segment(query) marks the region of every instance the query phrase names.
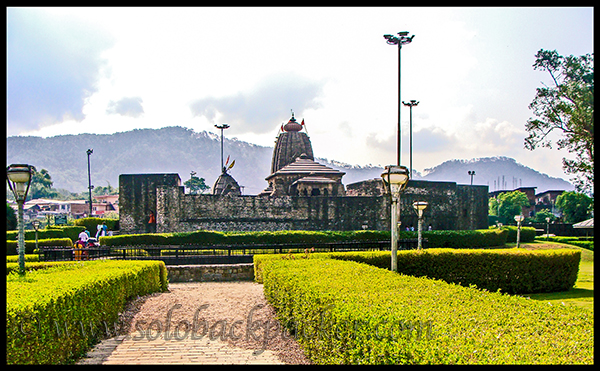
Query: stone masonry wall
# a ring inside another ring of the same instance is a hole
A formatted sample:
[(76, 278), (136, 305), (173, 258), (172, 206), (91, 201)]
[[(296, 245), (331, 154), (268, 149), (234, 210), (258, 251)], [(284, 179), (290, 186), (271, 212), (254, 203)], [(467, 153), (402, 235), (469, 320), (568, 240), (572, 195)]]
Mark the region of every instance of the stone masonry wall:
[[(233, 231), (316, 230), (389, 230), (389, 216), (390, 202), (388, 196), (381, 194), (381, 181), (374, 180), (348, 185), (347, 191), (354, 196), (284, 196), (280, 197), (196, 195), (185, 194), (177, 174), (138, 174), (120, 176), (120, 212), (121, 234), (143, 233), (148, 210), (155, 210), (157, 221), (156, 233), (181, 232), (200, 230)], [(434, 230), (487, 229), (488, 187), (461, 185), (451, 182), (410, 181), (400, 200), (402, 229), (412, 226), (416, 229), (418, 220), (412, 205), (413, 201), (426, 201), (430, 204), (424, 213), (424, 230), (430, 223)]]
[(223, 281), (250, 281), (254, 279), (254, 271), (252, 262), (242, 264), (229, 264), (207, 265), (179, 265), (167, 266), (168, 275), (167, 276), (169, 282), (194, 282)]

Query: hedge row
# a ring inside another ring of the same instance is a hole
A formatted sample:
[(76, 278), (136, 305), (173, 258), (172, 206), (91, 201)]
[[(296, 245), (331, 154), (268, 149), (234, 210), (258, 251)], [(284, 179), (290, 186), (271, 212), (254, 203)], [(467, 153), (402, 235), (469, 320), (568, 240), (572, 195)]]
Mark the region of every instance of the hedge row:
[(535, 238), (538, 241), (549, 241), (563, 243), (572, 245), (588, 249), (594, 251), (594, 243), (593, 238), (589, 239), (590, 238), (572, 237), (564, 237), (562, 236), (548, 237), (539, 236)]
[[(367, 241), (390, 240), (390, 231), (271, 231), (249, 232), (220, 232), (199, 230), (194, 232), (120, 235), (100, 237), (100, 244), (104, 246), (151, 245), (172, 245), (195, 244), (213, 245), (224, 244), (276, 244), (347, 241)], [(470, 248), (479, 247), (496, 247), (504, 245), (508, 234), (507, 230), (485, 229), (486, 230), (463, 231), (424, 231), (422, 236), (428, 240), (428, 247)], [(410, 232), (402, 231), (398, 234), (400, 239), (417, 237), (417, 232)]]
[(593, 312), (581, 308), (558, 306), (517, 296), (479, 290), (430, 279), (399, 274), (362, 263), (332, 259), (309, 258), (305, 259), (267, 259), (262, 262), (265, 295), (278, 314), (279, 320), (301, 344), (306, 355), (316, 364), (591, 364), (594, 358)]
[(8, 274), (7, 279), (6, 327), (7, 333), (6, 355), (8, 364), (63, 364), (71, 362), (84, 354), (96, 342), (112, 329), (127, 300), (136, 296), (158, 291), (165, 291), (167, 287), (167, 272), (163, 262), (155, 261), (104, 261), (100, 260), (70, 264), (61, 264), (51, 268), (27, 272), (23, 278), (16, 274)]
[[(399, 251), (397, 255), (398, 273), (420, 277), (439, 279), (464, 286), (474, 286), (490, 291), (500, 291), (512, 294), (565, 291), (571, 289), (577, 280), (581, 252), (576, 249), (531, 250), (523, 249), (445, 249), (407, 250)], [(272, 255), (270, 259), (295, 258), (328, 258), (360, 262), (388, 270), (391, 264), (391, 256), (389, 251), (357, 252), (315, 253), (304, 255)], [(255, 255), (255, 278), (259, 283), (262, 279), (262, 262), (267, 258)]]
[[(39, 255), (37, 254), (25, 254), (24, 259), (25, 257), (25, 262), (38, 262), (39, 260)], [(9, 263), (14, 263), (18, 262), (18, 255), (7, 255), (6, 259), (8, 264)]]
[[(534, 242), (536, 234), (535, 228), (531, 227), (521, 227), (520, 236), (520, 242), (523, 243)], [(516, 241), (518, 226), (503, 226), (502, 229), (508, 231), (507, 239), (506, 242), (511, 243), (515, 243)]]
[[(26, 260), (25, 268), (26, 272), (35, 270), (51, 268), (63, 265), (76, 264), (80, 262), (76, 261), (55, 261), (47, 262), (31, 261), (29, 262)], [(13, 273), (17, 273), (19, 268), (18, 266), (18, 262), (7, 262), (7, 275)]]
[[(38, 246), (64, 246), (69, 247), (73, 246), (73, 241), (69, 238), (55, 238), (51, 239), (38, 239)], [(7, 251), (6, 255), (17, 255), (18, 241), (6, 241)], [(25, 254), (33, 254), (36, 246), (35, 240), (25, 240)]]

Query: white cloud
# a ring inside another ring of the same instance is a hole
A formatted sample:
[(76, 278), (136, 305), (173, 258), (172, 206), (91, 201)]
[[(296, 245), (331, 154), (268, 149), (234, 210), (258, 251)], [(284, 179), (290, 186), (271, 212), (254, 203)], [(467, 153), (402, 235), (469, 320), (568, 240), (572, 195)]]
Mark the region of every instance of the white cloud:
[[(413, 112), (415, 168), (420, 171), (449, 159), (490, 156), (509, 156), (528, 166), (540, 165), (540, 170), (555, 176), (562, 174), (559, 154), (523, 150), (524, 124), (531, 114), (527, 107), (544, 76), (531, 68), (536, 51), (544, 47), (566, 55), (593, 52), (593, 8), (307, 8), (81, 8), (7, 9), (7, 134), (52, 135), (85, 132), (102, 133), (176, 125), (215, 132), (214, 123), (228, 122), (232, 126), (227, 135), (262, 145), (272, 146), (280, 124), (288, 120), (292, 108), (298, 118), (305, 118), (316, 156), (361, 165), (394, 163), (396, 158), (397, 92), (398, 47), (386, 45), (383, 34), (406, 30), (415, 35), (412, 43), (402, 48), (402, 100), (416, 99), (420, 102)], [(409, 109), (402, 109), (402, 158), (408, 159)], [(50, 87), (32, 95), (32, 86)], [(34, 36), (42, 30), (46, 47)]]

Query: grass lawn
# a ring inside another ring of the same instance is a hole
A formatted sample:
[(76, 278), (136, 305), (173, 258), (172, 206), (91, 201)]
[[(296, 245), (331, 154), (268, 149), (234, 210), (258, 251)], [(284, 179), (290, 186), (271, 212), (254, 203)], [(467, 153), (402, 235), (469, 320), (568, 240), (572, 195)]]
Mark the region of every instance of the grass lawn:
[(580, 249), (582, 253), (577, 281), (572, 289), (567, 291), (550, 293), (545, 293), (525, 294), (521, 296), (529, 297), (534, 300), (546, 301), (554, 305), (573, 305), (593, 310), (594, 296), (594, 253), (593, 251), (567, 244), (551, 242), (533, 242), (535, 243), (521, 244), (523, 248), (537, 249), (558, 248), (571, 248)]

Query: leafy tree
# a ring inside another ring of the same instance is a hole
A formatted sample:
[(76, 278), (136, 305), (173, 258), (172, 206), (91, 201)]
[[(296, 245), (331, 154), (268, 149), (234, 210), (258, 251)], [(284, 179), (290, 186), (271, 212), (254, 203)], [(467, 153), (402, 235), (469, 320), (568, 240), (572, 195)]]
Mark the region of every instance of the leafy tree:
[(574, 192), (564, 192), (558, 196), (555, 204), (557, 208), (561, 210), (564, 219), (566, 223), (577, 223), (588, 219), (593, 207), (593, 199), (582, 193)]
[(188, 181), (184, 182), (184, 185), (190, 190), (190, 194), (201, 194), (205, 192), (207, 190), (211, 187), (205, 184), (205, 180), (204, 178), (200, 178), (196, 176), (196, 172), (192, 171), (190, 174), (190, 178)]
[(495, 198), (489, 198), (489, 214), (499, 216), (499, 221), (505, 224), (510, 223), (514, 223), (514, 216), (522, 213), (522, 208), (530, 205), (529, 200), (526, 195), (526, 194), (520, 191), (514, 191), (510, 192), (501, 193)]
[(17, 225), (18, 223), (16, 214), (14, 209), (7, 203), (7, 230), (15, 230), (17, 229)]
[(28, 200), (42, 198), (47, 198), (51, 199), (57, 196), (58, 192), (52, 188), (53, 182), (48, 170), (44, 169), (38, 171), (34, 168), (33, 170), (31, 182), (28, 194)]
[(525, 125), (528, 134), (524, 143), (526, 149), (533, 150), (538, 147), (552, 148), (552, 141), (548, 135), (552, 132), (557, 130), (562, 137), (555, 141), (558, 149), (565, 149), (576, 156), (574, 160), (563, 158), (563, 169), (566, 174), (572, 174), (576, 176), (572, 180), (580, 192), (588, 191), (593, 194), (594, 142), (594, 88), (593, 53), (577, 57), (573, 56), (563, 57), (556, 52), (540, 49), (536, 55), (536, 60), (532, 67), (536, 70), (547, 71), (550, 75), (552, 82), (551, 86), (545, 86), (536, 89), (536, 96), (529, 106), (536, 118), (530, 118)]
[(109, 182), (107, 180), (107, 186), (105, 187), (100, 186), (96, 187), (93, 188), (92, 194), (97, 196), (106, 195), (111, 195), (118, 194), (118, 190), (111, 186)]
[(533, 223), (546, 223), (546, 218), (550, 218), (550, 222), (555, 221), (556, 217), (550, 210), (546, 209), (542, 209), (536, 213), (532, 219)]

